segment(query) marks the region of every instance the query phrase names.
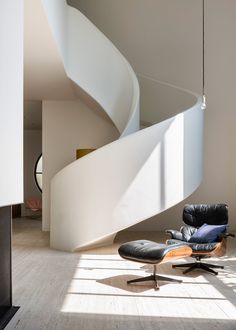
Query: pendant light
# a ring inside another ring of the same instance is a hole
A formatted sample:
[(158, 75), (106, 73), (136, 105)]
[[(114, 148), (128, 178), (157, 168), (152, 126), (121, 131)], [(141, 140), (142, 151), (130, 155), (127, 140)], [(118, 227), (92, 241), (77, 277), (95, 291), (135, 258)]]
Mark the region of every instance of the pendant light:
[(205, 87), (205, 0), (202, 0), (202, 84), (202, 109), (206, 109), (206, 104)]

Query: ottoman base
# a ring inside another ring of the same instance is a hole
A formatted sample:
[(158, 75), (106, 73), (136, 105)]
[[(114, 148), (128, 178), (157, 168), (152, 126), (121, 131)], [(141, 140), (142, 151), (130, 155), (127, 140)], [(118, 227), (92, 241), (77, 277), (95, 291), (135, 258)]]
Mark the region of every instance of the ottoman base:
[(138, 282), (153, 281), (154, 283), (154, 288), (155, 290), (159, 290), (159, 288), (158, 281), (175, 282), (180, 283), (183, 281), (175, 279), (158, 275), (156, 273), (156, 265), (154, 265), (154, 270), (152, 275), (145, 277), (135, 279), (127, 281), (127, 284), (138, 283)]

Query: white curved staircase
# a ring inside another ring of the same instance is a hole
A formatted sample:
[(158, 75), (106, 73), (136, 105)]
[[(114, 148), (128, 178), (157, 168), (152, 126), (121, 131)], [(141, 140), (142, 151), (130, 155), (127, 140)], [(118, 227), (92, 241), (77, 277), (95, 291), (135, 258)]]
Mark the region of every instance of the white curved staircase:
[[(152, 98), (147, 97), (145, 108), (146, 120), (154, 125), (139, 131), (139, 85), (135, 74), (126, 60), (102, 33), (83, 15), (77, 10), (67, 5), (66, 0), (42, 0), (43, 5), (68, 77), (88, 95), (107, 113), (121, 134), (119, 139), (72, 163), (56, 174), (51, 183), (51, 244), (53, 248), (71, 251), (112, 241), (117, 232), (159, 213), (181, 201), (193, 192), (201, 182), (202, 174), (202, 149), (203, 111), (201, 107), (201, 99), (192, 93), (142, 77), (140, 79), (142, 87), (152, 93)], [(174, 116), (156, 124), (158, 109), (158, 96), (167, 103), (172, 99), (171, 111)]]

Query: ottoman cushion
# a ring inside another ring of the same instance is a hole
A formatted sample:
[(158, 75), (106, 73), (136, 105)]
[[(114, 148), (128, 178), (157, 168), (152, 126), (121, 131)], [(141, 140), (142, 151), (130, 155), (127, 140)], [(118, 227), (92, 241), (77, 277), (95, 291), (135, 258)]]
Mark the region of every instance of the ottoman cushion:
[[(135, 240), (137, 241), (132, 241), (122, 244), (118, 250), (121, 257), (131, 260), (144, 263), (156, 264), (161, 262), (168, 253), (169, 255), (171, 251), (183, 250), (182, 254), (178, 255), (179, 258), (191, 255), (192, 250), (185, 246), (187, 245), (182, 243), (173, 245), (169, 245), (158, 243), (152, 241), (146, 240)], [(176, 258), (178, 256), (173, 254), (173, 258)]]

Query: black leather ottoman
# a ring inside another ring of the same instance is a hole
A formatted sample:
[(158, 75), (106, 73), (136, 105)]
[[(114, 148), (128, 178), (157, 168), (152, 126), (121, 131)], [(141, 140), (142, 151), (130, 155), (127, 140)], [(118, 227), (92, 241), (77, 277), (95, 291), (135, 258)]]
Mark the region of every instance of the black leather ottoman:
[(154, 268), (153, 274), (149, 276), (141, 278), (131, 280), (127, 281), (128, 284), (133, 283), (145, 281), (154, 281), (156, 291), (159, 287), (157, 281), (168, 281), (181, 283), (182, 281), (162, 276), (156, 274), (156, 265), (173, 260), (189, 256), (192, 254), (192, 250), (190, 247), (183, 244), (168, 245), (162, 244), (147, 240), (137, 240), (122, 244), (118, 250), (120, 256), (125, 259), (138, 262), (149, 264), (153, 264)]

